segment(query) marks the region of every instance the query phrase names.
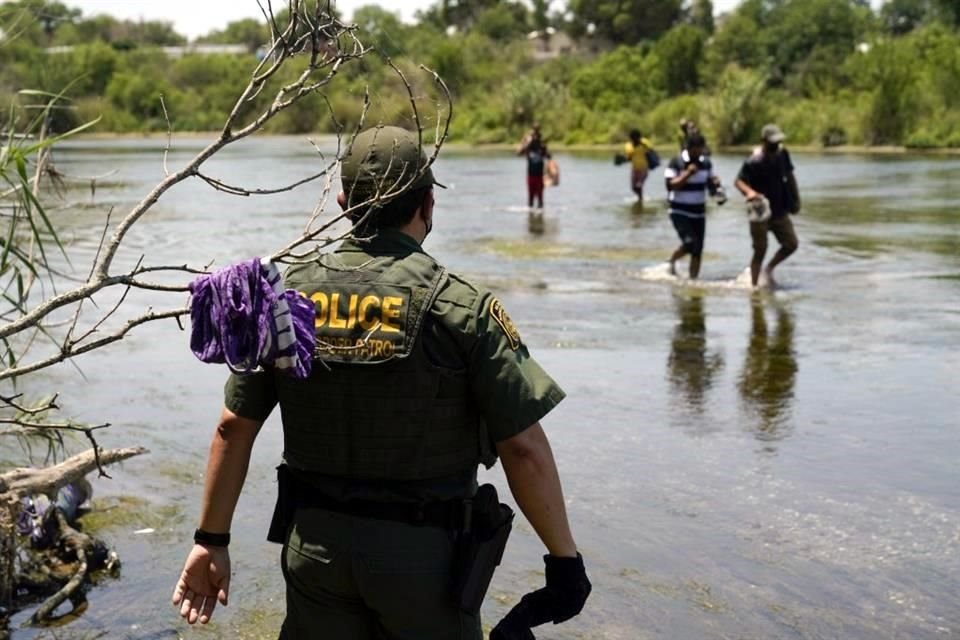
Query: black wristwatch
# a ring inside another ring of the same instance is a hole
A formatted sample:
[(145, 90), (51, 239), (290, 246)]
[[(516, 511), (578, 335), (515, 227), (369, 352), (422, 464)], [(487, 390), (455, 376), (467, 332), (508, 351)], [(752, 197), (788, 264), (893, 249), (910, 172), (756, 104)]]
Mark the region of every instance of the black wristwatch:
[(230, 542), (230, 533), (212, 533), (197, 527), (194, 534), (194, 542), (201, 545), (221, 547), (227, 547)]

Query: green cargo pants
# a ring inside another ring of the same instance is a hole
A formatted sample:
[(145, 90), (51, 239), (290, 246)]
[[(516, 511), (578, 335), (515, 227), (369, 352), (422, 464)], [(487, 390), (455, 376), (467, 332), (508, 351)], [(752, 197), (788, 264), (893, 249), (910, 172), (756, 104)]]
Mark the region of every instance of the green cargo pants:
[(454, 547), (450, 532), (434, 527), (409, 525), (397, 522), (362, 518), (314, 508), (300, 508), (296, 515), (283, 551), (282, 563), (286, 584), (287, 613), (279, 640), (483, 640), (479, 616), (470, 616), (455, 606), (450, 592)]

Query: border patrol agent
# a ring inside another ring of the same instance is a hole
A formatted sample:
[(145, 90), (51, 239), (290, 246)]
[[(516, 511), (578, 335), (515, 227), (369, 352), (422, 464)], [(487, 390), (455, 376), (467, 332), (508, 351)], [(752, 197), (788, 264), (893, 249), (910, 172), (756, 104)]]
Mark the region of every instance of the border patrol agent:
[(287, 613), (280, 635), (281, 639), (378, 640), (483, 639), (479, 615), (458, 605), (452, 594), (459, 533), (477, 486), (477, 465), (492, 466), (499, 456), (515, 500), (546, 547), (547, 586), (527, 595), (490, 637), (531, 638), (529, 627), (548, 621), (561, 622), (579, 613), (591, 588), (569, 527), (556, 464), (539, 420), (563, 399), (564, 393), (532, 358), (501, 303), (492, 294), (448, 272), (420, 247), (433, 226), (435, 181), (416, 136), (401, 128), (378, 126), (358, 135), (341, 165), (343, 191), (337, 199), (357, 225), (355, 236), (334, 251), (288, 269), (284, 281), (315, 302), (317, 342), (312, 377), (301, 381), (270, 370), (230, 378), (225, 387), (225, 405), (210, 448), (200, 525), (172, 600), (188, 623), (208, 622), (218, 601), (226, 606), (230, 580), (229, 529), (256, 435), (275, 405), (280, 407), (284, 439), (284, 463), (280, 469), (280, 494), (270, 535), (284, 543), (281, 562), (287, 586)]

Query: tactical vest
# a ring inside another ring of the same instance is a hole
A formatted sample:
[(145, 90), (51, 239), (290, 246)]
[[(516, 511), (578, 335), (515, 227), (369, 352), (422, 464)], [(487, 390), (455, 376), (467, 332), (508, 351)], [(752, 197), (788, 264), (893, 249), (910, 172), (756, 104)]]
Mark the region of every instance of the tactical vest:
[(316, 346), (312, 377), (300, 381), (284, 376), (276, 376), (279, 404), (282, 412), (285, 462), (295, 469), (354, 480), (427, 480), (475, 469), (481, 460), (481, 441), (485, 433), (479, 414), (472, 406), (465, 370), (453, 371), (432, 365), (424, 350), (422, 336), (424, 323), (447, 277), (445, 270), (426, 254), (413, 253), (405, 257), (375, 257), (361, 268), (345, 267), (334, 253), (326, 255), (288, 279), (288, 284), (316, 302)]

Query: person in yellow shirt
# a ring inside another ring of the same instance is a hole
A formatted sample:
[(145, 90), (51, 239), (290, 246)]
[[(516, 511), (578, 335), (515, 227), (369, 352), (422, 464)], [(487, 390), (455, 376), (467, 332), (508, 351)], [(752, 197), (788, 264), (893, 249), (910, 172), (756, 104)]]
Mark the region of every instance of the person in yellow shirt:
[(653, 149), (650, 141), (642, 136), (641, 132), (637, 129), (632, 129), (629, 134), (629, 141), (625, 143), (624, 156), (631, 164), (630, 184), (632, 189), (637, 196), (639, 202), (643, 203), (643, 188), (650, 171), (656, 168), (659, 164), (659, 158)]

